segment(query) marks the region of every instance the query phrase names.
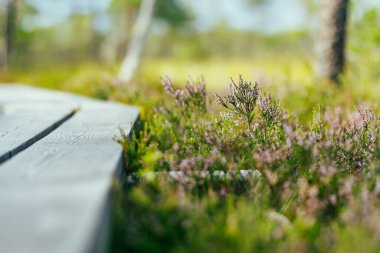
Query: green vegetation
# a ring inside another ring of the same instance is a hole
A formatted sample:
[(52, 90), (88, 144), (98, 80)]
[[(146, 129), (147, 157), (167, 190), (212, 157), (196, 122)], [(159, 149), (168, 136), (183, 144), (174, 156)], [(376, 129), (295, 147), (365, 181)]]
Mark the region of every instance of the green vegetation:
[[(230, 91), (226, 97), (217, 95), (217, 101), (222, 107), (216, 107), (212, 97), (207, 94), (203, 81), (189, 81), (185, 88), (175, 88), (168, 77), (161, 80), (167, 94), (147, 116), (144, 126), (136, 138), (125, 136), (120, 141), (125, 149), (127, 182), (119, 191), (114, 202), (114, 230), (112, 252), (331, 252), (375, 252), (379, 251), (378, 236), (380, 180), (379, 174), (380, 156), (380, 120), (367, 105), (360, 105), (350, 108), (320, 108), (314, 111), (312, 120), (302, 125), (297, 118), (281, 108), (279, 102), (241, 78), (236, 82), (232, 81)], [(239, 175), (240, 170), (245, 172), (246, 176)]]
[[(378, 9), (367, 10), (363, 16), (349, 18), (345, 69), (338, 86), (315, 78), (314, 71), (315, 58), (313, 53), (315, 31), (288, 31), (271, 35), (227, 27), (223, 22), (207, 31), (198, 31), (192, 25), (192, 13), (170, 0), (160, 2), (154, 15), (164, 30), (150, 34), (138, 72), (133, 82), (124, 87), (116, 78), (127, 44), (140, 1), (113, 0), (107, 11), (112, 25), (106, 32), (97, 31), (93, 25), (98, 13), (73, 12), (71, 17), (53, 26), (24, 29), (20, 22), (16, 28), (8, 65), (0, 70), (0, 82), (18, 82), (136, 105), (141, 108), (141, 124), (132, 137), (123, 135), (119, 142), (124, 147), (126, 176), (123, 184), (115, 184), (113, 208), (113, 228), (110, 252), (380, 252), (380, 240), (380, 126), (378, 101), (380, 97), (380, 17)], [(299, 1), (308, 4), (311, 16), (315, 15), (316, 1)], [(30, 8), (23, 16), (30, 17), (38, 14)], [(268, 3), (276, 1), (250, 0), (253, 4)], [(187, 81), (190, 76), (203, 78)], [(357, 5), (351, 2), (352, 14)], [(231, 87), (226, 86), (232, 76)], [(249, 81), (257, 81), (257, 86)]]

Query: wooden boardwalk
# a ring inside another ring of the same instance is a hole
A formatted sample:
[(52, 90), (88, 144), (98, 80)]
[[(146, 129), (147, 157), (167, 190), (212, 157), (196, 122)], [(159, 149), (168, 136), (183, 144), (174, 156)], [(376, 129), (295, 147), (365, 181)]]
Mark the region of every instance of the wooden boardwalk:
[(84, 252), (102, 252), (105, 248), (109, 223), (109, 196), (112, 180), (121, 172), (122, 149), (113, 139), (119, 132), (120, 126), (128, 133), (138, 119), (139, 112), (137, 108), (110, 102), (103, 102), (60, 92), (50, 91), (19, 85), (0, 85), (0, 252), (26, 252), (30, 253), (57, 252), (67, 253)]

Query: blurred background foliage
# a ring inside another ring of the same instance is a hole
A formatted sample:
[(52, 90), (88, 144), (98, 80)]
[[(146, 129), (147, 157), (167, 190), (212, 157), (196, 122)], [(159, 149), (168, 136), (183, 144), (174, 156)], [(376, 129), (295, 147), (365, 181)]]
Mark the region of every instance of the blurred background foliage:
[[(368, 99), (376, 100), (380, 94), (380, 71), (378, 67), (380, 56), (380, 25), (379, 2), (370, 0), (350, 2), (346, 71), (339, 90), (314, 78), (314, 47), (317, 31), (320, 0), (286, 0), (282, 1), (266, 0), (206, 1), (160, 0), (156, 2), (153, 20), (146, 41), (140, 66), (132, 84), (128, 88), (128, 95), (124, 91), (125, 87), (118, 87), (115, 81), (120, 64), (126, 54), (131, 33), (141, 4), (141, 0), (67, 0), (63, 1), (41, 0), (11, 0), (17, 3), (12, 43), (9, 53), (8, 65), (0, 70), (0, 82), (19, 82), (80, 93), (105, 99), (115, 99), (132, 103), (143, 104), (154, 90), (159, 85), (161, 77), (167, 74), (177, 83), (184, 83), (188, 76), (205, 76), (209, 90), (224, 90), (229, 79), (242, 74), (246, 79), (258, 81), (263, 88), (269, 90), (282, 100), (289, 108), (302, 114), (310, 111), (316, 104), (335, 103), (347, 103)], [(7, 0), (2, 0), (0, 15), (3, 22), (7, 15)]]

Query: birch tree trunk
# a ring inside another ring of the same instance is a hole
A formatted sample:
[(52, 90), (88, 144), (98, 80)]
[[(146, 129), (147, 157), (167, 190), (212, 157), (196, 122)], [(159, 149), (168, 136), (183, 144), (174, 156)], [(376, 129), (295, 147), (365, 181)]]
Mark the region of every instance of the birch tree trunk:
[(345, 63), (345, 51), (346, 29), (348, 10), (348, 4), (349, 0), (324, 0), (321, 10), (319, 35), (317, 39), (316, 50), (316, 75), (320, 78), (332, 81), (336, 83), (340, 74), (342, 73)]
[(126, 55), (123, 61), (119, 72), (118, 79), (125, 84), (129, 84), (134, 77), (140, 63), (141, 58), (142, 54), (145, 44), (150, 24), (153, 18), (154, 12), (154, 7), (157, 0), (143, 0), (140, 8), (134, 25), (132, 29), (132, 33)]

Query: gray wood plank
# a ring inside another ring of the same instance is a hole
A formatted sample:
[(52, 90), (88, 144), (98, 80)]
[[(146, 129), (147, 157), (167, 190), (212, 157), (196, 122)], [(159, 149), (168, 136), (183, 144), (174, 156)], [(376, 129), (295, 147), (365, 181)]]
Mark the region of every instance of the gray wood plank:
[(65, 96), (58, 93), (51, 94), (45, 90), (35, 89), (29, 87), (10, 85), (0, 85), (0, 163), (1, 163), (28, 147), (51, 132), (63, 122), (73, 115), (73, 110), (80, 104), (73, 99), (65, 99)]
[(42, 89), (39, 89), (34, 87), (18, 84), (20, 85), (12, 84), (0, 84), (0, 101), (9, 104), (11, 103), (20, 104), (28, 102), (32, 102), (33, 104), (44, 103), (51, 103), (49, 102), (58, 103), (56, 102), (65, 103), (70, 103), (74, 101), (93, 101), (89, 98), (83, 97), (76, 95), (58, 91)]
[(47, 113), (42, 111), (31, 111), (30, 114), (18, 113), (14, 113), (6, 115), (0, 115), (0, 164), (19, 152), (25, 149), (48, 134), (73, 115), (74, 112), (69, 108), (57, 110), (51, 113)]
[[(113, 139), (118, 133), (119, 126), (128, 133), (138, 118), (139, 112), (137, 108), (110, 102), (106, 103), (84, 98), (59, 93), (53, 98), (65, 103), (69, 101), (80, 101), (80, 109), (72, 118), (64, 123), (57, 129), (30, 147), (0, 166), (0, 205), (7, 202), (6, 206), (0, 207), (0, 244), (3, 252), (9, 252), (92, 252), (101, 248), (103, 237), (98, 236), (107, 230), (107, 217), (109, 191), (117, 170), (121, 170), (122, 154), (122, 149)], [(44, 99), (42, 94), (39, 99)]]

